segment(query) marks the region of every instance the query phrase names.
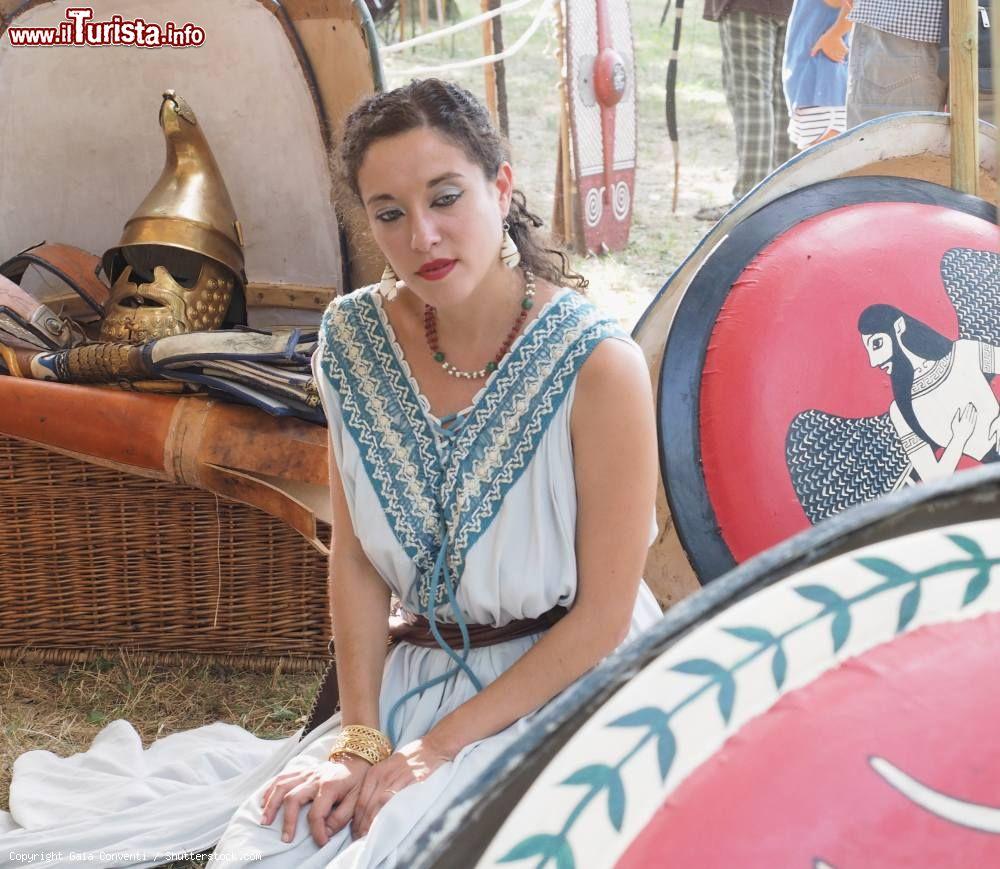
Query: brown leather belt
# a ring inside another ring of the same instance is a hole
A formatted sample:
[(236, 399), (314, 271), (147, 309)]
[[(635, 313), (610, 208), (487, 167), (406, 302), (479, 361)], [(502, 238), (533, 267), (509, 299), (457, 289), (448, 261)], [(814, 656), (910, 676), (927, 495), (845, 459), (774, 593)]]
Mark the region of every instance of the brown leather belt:
[[(467, 625), (471, 648), (497, 644), (541, 632), (551, 627), (567, 614), (567, 608), (557, 605), (537, 618), (514, 620), (501, 627), (485, 625)], [(439, 647), (438, 643), (431, 631), (429, 619), (405, 612), (402, 619), (391, 620), (389, 628), (390, 644), (403, 642), (422, 647)], [(437, 623), (437, 629), (441, 637), (451, 649), (463, 650), (462, 634), (457, 624)]]
[[(565, 607), (557, 606), (536, 618), (515, 620), (501, 627), (482, 625), (467, 625), (471, 648), (493, 645), (545, 631), (565, 616), (568, 611)], [(331, 662), (327, 668), (300, 739), (326, 720), (338, 710), (340, 701), (335, 662)], [(430, 623), (425, 617), (404, 613), (404, 617), (391, 620), (389, 627), (389, 646), (402, 642), (421, 647), (438, 648), (439, 644), (430, 629)], [(442, 639), (451, 649), (463, 650), (463, 639), (458, 624), (438, 623), (437, 628)]]

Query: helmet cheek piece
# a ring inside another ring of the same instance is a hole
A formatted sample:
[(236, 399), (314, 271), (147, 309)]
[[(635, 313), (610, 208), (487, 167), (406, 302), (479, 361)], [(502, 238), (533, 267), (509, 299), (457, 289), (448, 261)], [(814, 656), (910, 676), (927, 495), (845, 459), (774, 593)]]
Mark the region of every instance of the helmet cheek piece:
[[(229, 270), (211, 259), (201, 257), (201, 265), (197, 278), (191, 286), (182, 285), (174, 276), (169, 265), (154, 265), (151, 281), (142, 282), (131, 265), (124, 265), (114, 282), (100, 331), (100, 340), (139, 344), (154, 339), (196, 331), (217, 329), (222, 325), (232, 300), (236, 280)], [(162, 257), (165, 264), (170, 262), (171, 248), (163, 248)]]

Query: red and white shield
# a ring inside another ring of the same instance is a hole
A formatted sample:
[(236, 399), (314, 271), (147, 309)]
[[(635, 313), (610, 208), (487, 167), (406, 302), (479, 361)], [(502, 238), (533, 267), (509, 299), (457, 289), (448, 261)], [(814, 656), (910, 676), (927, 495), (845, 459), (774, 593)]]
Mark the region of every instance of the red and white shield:
[(577, 205), (585, 250), (597, 253), (622, 249), (627, 245), (632, 212), (637, 146), (637, 124), (634, 49), (628, 0), (567, 0), (567, 67), (570, 112), (578, 190)]

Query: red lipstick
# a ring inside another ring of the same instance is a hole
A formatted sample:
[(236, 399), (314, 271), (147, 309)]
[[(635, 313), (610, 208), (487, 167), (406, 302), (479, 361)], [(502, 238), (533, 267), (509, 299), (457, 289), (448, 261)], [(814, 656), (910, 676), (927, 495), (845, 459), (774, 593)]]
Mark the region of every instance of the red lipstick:
[(422, 278), (434, 281), (443, 279), (450, 273), (457, 261), (453, 259), (437, 259), (423, 264), (417, 272)]

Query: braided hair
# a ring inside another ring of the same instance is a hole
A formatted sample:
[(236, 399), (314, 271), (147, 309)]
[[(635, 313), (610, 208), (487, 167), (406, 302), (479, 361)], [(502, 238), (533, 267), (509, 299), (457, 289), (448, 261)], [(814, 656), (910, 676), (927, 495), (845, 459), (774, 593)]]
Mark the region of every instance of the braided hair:
[[(464, 150), (469, 159), (480, 167), (488, 179), (494, 178), (503, 162), (508, 159), (508, 150), (482, 104), (468, 91), (455, 84), (434, 78), (428, 78), (370, 97), (351, 112), (344, 123), (338, 155), (340, 181), (360, 201), (358, 174), (366, 152), (373, 142), (423, 127), (435, 129)], [(582, 290), (589, 284), (584, 277), (571, 269), (566, 253), (548, 239), (541, 239), (537, 231), (543, 224), (542, 219), (528, 209), (524, 193), (514, 190), (508, 215), (509, 232), (520, 253), (522, 265), (549, 282)]]

